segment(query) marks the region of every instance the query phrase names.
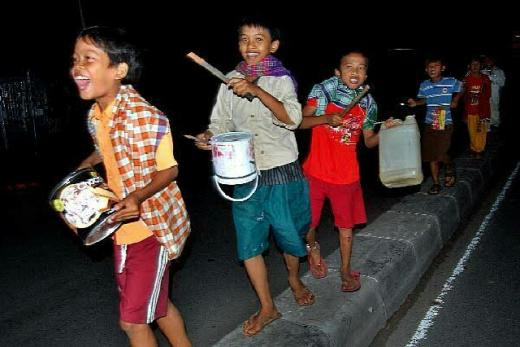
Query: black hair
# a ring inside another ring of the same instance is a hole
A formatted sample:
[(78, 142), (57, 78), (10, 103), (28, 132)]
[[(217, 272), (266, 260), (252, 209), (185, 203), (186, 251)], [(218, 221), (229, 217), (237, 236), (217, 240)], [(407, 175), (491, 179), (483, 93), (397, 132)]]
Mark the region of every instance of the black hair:
[(425, 62), (425, 66), (427, 66), (431, 63), (435, 62), (439, 62), (443, 67), (445, 64), (444, 59), (442, 57), (438, 56), (435, 56), (433, 55), (426, 58)]
[(141, 73), (142, 66), (140, 60), (140, 54), (135, 44), (130, 40), (126, 31), (120, 28), (115, 28), (103, 26), (93, 26), (84, 29), (79, 33), (77, 39), (88, 39), (96, 46), (106, 52), (109, 58), (111, 66), (117, 65), (121, 63), (126, 63), (128, 66), (128, 72), (124, 79), (123, 77), (122, 83), (134, 83), (138, 81)]
[(281, 34), (279, 28), (271, 21), (265, 18), (256, 15), (254, 16), (243, 17), (239, 24), (237, 29), (238, 35), (240, 35), (242, 27), (246, 26), (255, 27), (260, 27), (268, 30), (271, 37), (272, 41), (280, 40)]
[(482, 58), (480, 56), (474, 55), (475, 56), (471, 56), (469, 60), (469, 62), (470, 64), (475, 61), (481, 63), (482, 65)]
[(361, 50), (357, 49), (352, 49), (354, 50), (350, 50), (345, 53), (341, 55), (339, 62), (338, 69), (341, 67), (341, 63), (343, 59), (344, 58), (349, 55), (352, 54), (358, 54), (365, 58), (366, 66), (368, 70), (369, 63), (369, 59), (367, 55)]

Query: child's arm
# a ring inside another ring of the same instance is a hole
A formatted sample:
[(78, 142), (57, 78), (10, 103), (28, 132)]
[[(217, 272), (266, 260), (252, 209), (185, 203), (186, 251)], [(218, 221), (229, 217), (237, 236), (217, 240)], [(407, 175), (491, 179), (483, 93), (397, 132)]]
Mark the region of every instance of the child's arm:
[(460, 98), (462, 94), (461, 92), (456, 92), (458, 93), (454, 93), (450, 106), (450, 108), (457, 108), (459, 101)]
[(492, 82), (496, 84), (500, 87), (502, 87), (506, 84), (505, 83), (506, 78), (503, 70), (501, 69), (495, 69), (491, 75), (490, 78)]
[(311, 128), (318, 125), (327, 124), (333, 126), (337, 126), (341, 124), (342, 118), (339, 113), (329, 114), (325, 114), (322, 116), (315, 116), (316, 107), (314, 106), (306, 105), (303, 110), (303, 117), (302, 122), (300, 125), (300, 129), (306, 129)]
[[(375, 133), (373, 129), (363, 129), (363, 134), (364, 142), (367, 148), (372, 148), (378, 145), (379, 143), (379, 134)], [(389, 119), (385, 120), (384, 124), (387, 129), (392, 127), (396, 125), (394, 122), (393, 118), (387, 118)]]
[(259, 99), (274, 115), (280, 122), (290, 125), (296, 124), (290, 119), (289, 115), (282, 102), (281, 102), (276, 98), (254, 83), (250, 82), (246, 79), (238, 78), (232, 78), (229, 82), (229, 86), (232, 88), (234, 93), (240, 96), (245, 97), (246, 94), (250, 94)]
[(173, 166), (173, 167), (163, 170), (157, 172), (148, 185), (131, 193), (124, 199), (112, 207), (118, 211), (111, 216), (109, 222), (112, 223), (133, 219), (137, 219), (140, 215), (140, 205), (141, 203), (169, 185), (178, 175), (178, 166)]
[(88, 157), (81, 162), (77, 169), (77, 170), (89, 167), (92, 167), (102, 162), (102, 158), (100, 154), (95, 149)]
[(409, 107), (414, 107), (422, 105), (425, 105), (426, 101), (426, 99), (424, 98), (415, 99), (413, 98), (409, 98), (407, 101)]

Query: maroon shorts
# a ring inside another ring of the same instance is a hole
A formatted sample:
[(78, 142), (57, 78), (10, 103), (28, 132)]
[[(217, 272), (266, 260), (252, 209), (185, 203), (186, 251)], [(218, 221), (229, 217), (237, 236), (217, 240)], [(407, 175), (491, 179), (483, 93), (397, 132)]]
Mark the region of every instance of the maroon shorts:
[(139, 324), (150, 323), (159, 318), (166, 316), (168, 302), (169, 268), (170, 264), (165, 248), (161, 246), (153, 235), (135, 244), (123, 245), (114, 245), (114, 257), (115, 275), (120, 298), (120, 321)]
[(332, 184), (313, 177), (308, 177), (310, 192), (310, 198), (312, 214), (311, 228), (315, 228), (319, 225), (322, 209), (326, 198), (328, 198), (333, 212), (335, 225), (339, 228), (353, 228), (354, 225), (366, 223), (366, 215), (362, 189), (359, 181), (349, 184)]

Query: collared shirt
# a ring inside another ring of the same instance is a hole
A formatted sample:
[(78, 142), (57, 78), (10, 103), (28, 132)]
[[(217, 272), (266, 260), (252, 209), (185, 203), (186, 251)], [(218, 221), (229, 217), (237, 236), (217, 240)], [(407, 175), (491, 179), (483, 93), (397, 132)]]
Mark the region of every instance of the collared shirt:
[[(284, 106), (290, 118), (294, 124), (289, 125), (279, 121), (269, 109), (263, 105), (261, 101), (256, 98), (251, 101), (236, 95), (225, 85), (221, 84), (211, 115), (209, 129), (214, 135), (232, 131), (250, 132), (253, 136), (255, 158), (258, 169), (265, 170), (291, 163), (298, 159), (298, 151), (294, 131), (299, 125), (302, 119), (301, 105), (298, 101), (294, 85), (291, 78), (287, 76), (276, 77), (272, 76), (263, 76), (258, 79), (258, 86), (279, 100)], [(243, 78), (240, 73), (234, 71), (228, 74), (228, 78), (236, 77)]]

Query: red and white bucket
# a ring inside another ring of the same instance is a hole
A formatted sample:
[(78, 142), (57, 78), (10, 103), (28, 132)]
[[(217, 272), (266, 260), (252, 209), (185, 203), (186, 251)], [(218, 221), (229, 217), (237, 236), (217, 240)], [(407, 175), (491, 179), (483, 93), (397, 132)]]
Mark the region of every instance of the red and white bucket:
[[(219, 191), (224, 198), (233, 201), (244, 201), (251, 197), (256, 190), (258, 183), (258, 173), (254, 156), (253, 138), (251, 134), (246, 132), (227, 132), (212, 137), (210, 142), (212, 151), (212, 159), (214, 171), (214, 180)], [(252, 191), (246, 196), (242, 198), (234, 198), (230, 197), (222, 191), (220, 184), (234, 185), (247, 183), (256, 180)]]

